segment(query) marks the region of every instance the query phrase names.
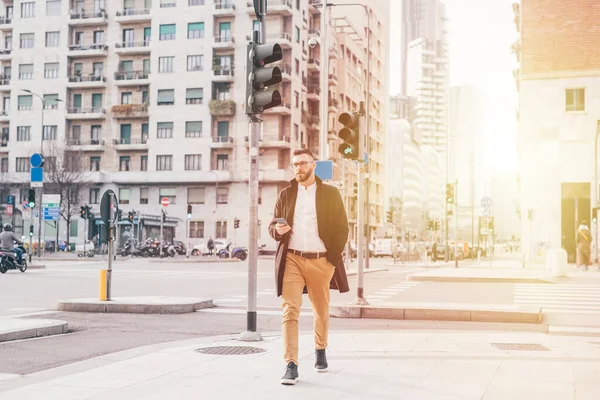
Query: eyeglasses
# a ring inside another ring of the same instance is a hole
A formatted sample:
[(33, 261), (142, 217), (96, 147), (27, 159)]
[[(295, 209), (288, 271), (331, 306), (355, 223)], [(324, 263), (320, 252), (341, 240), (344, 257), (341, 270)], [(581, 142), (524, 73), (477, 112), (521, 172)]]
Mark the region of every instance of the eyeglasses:
[(309, 164), (313, 162), (302, 161), (300, 162), (290, 164), (290, 167), (293, 169), (297, 169), (298, 167), (303, 168), (307, 166)]

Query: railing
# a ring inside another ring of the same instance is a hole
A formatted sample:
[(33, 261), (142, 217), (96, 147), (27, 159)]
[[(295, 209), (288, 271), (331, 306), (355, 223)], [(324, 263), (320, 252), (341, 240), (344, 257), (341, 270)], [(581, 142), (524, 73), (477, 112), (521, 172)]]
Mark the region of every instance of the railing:
[(309, 0), (309, 5), (320, 5), (322, 4), (322, 0)]
[(223, 44), (231, 43), (235, 43), (235, 40), (233, 36), (229, 35), (221, 35), (223, 36), (218, 35), (213, 38), (215, 43), (225, 43)]
[(8, 112), (4, 110), (0, 110), (0, 116), (8, 116)]
[(74, 108), (69, 108), (67, 109), (67, 113), (72, 114), (82, 114), (101, 113), (103, 114), (107, 111), (102, 107), (85, 107), (87, 108), (80, 107), (76, 107)]
[(339, 101), (336, 99), (329, 99), (328, 101), (328, 105), (333, 107), (337, 107), (336, 108), (339, 106)]
[(125, 9), (122, 11), (117, 11), (116, 14), (117, 17), (122, 16), (128, 16), (145, 15), (149, 15), (151, 10), (147, 9)]
[[(292, 1), (290, 0), (270, 0), (268, 1), (268, 5), (269, 7), (276, 6), (286, 6), (290, 8), (292, 8)], [(251, 2), (247, 2), (247, 7), (253, 7), (253, 3)]]
[(112, 106), (111, 111), (113, 113), (120, 117), (122, 116), (129, 117), (139, 116), (143, 116), (147, 115), (148, 111), (148, 106), (147, 102), (142, 104), (121, 104)]
[(316, 58), (310, 58), (308, 61), (309, 64), (313, 63), (317, 65), (318, 66), (320, 66), (320, 60)]
[(286, 40), (291, 42), (292, 40), (292, 38), (290, 34), (283, 32), (279, 32), (281, 33), (275, 33), (267, 34), (266, 37), (267, 41), (271, 40), (272, 39), (277, 40), (281, 39)]
[(290, 137), (285, 135), (262, 135), (264, 136), (260, 137), (260, 141), (281, 141), (285, 142), (290, 143)]
[(216, 76), (234, 76), (234, 70), (231, 68), (218, 68), (218, 67), (213, 69), (215, 77)]
[(311, 94), (315, 94), (320, 95), (320, 87), (316, 85), (309, 85), (308, 88), (308, 93)]
[(338, 80), (337, 75), (333, 74), (329, 74), (328, 77), (330, 80), (334, 80), (336, 81)]
[(96, 44), (86, 45), (77, 44), (73, 45), (69, 45), (69, 50), (72, 51), (95, 50), (108, 50), (108, 45), (104, 44)]
[(141, 138), (126, 138), (114, 139), (113, 142), (114, 145), (128, 145), (147, 144), (148, 139), (146, 135)]
[(150, 45), (150, 40), (143, 40), (145, 41), (140, 41), (132, 42), (134, 41), (121, 42), (117, 42), (115, 45), (116, 48), (129, 48), (142, 47), (146, 47)]
[(11, 80), (9, 79), (0, 79), (0, 86), (2, 86), (9, 85)]
[(213, 143), (233, 143), (233, 137), (227, 136), (213, 136), (212, 139)]
[(169, 8), (176, 7), (176, 1), (169, 3), (162, 3), (161, 1), (160, 8)]
[(148, 79), (149, 77), (149, 72), (145, 71), (119, 71), (114, 73), (115, 80), (127, 80)]
[(82, 139), (68, 139), (67, 142), (67, 146), (103, 146), (105, 145), (105, 141), (100, 139), (80, 140)]
[(309, 125), (318, 125), (320, 122), (320, 117), (317, 115), (309, 115), (307, 120)]
[(291, 75), (292, 73), (292, 66), (288, 64), (287, 64), (278, 65), (278, 66), (282, 74), (286, 74)]
[(311, 29), (308, 31), (309, 35), (314, 35), (319, 36), (321, 35), (321, 31), (318, 29)]
[(90, 13), (80, 12), (75, 10), (71, 10), (70, 13), (70, 19), (80, 19), (101, 18), (106, 18), (107, 16), (106, 12), (102, 10), (103, 11), (99, 11)]
[(198, 6), (203, 5), (205, 4), (205, 0), (188, 0), (188, 6)]
[(230, 1), (226, 1), (222, 2), (216, 2), (214, 5), (214, 9), (217, 10), (235, 10), (235, 5)]
[(12, 18), (8, 17), (0, 17), (0, 25), (11, 24), (12, 22)]
[(70, 83), (79, 82), (106, 82), (106, 77), (102, 75), (89, 75), (85, 76), (81, 75), (72, 75), (74, 76), (69, 76), (68, 79)]
[(1, 49), (0, 51), (0, 55), (8, 55), (12, 53), (12, 48), (10, 49)]

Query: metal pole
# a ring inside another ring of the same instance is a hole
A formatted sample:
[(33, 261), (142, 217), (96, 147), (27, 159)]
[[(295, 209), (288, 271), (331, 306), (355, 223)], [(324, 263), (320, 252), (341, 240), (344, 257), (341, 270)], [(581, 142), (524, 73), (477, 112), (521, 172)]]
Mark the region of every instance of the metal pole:
[(108, 259), (107, 280), (106, 282), (107, 286), (106, 295), (107, 301), (111, 301), (111, 285), (112, 281), (111, 279), (112, 273), (112, 269), (113, 255), (112, 257), (113, 249), (114, 223), (114, 208), (115, 200), (114, 195), (112, 192), (110, 195), (109, 208), (110, 212), (109, 212), (108, 237)]
[[(84, 221), (85, 226), (84, 231), (84, 239), (83, 248), (83, 252), (84, 258), (86, 255), (86, 243), (88, 235), (88, 221), (87, 217)], [(58, 225), (57, 228), (58, 230)]]
[(163, 221), (165, 216), (165, 212), (164, 209), (161, 209), (161, 214), (160, 219), (161, 217), (160, 224), (160, 239), (159, 237), (160, 242), (159, 253), (160, 253), (162, 249), (163, 235)]
[[(364, 231), (365, 227), (364, 222), (364, 215), (365, 209), (363, 201), (364, 179), (363, 166), (359, 160), (358, 165), (358, 183), (357, 188), (358, 192), (357, 221), (358, 232), (357, 245), (357, 294), (356, 305), (364, 305), (368, 304), (367, 300), (364, 297), (364, 272), (363, 268), (365, 259), (365, 250), (367, 254), (369, 248), (365, 249), (365, 240), (366, 236)], [(360, 102), (359, 119), (359, 131), (364, 133), (365, 117), (364, 103)], [(363, 136), (360, 140), (364, 140)], [(359, 148), (363, 148), (362, 144)]]
[(320, 56), (321, 68), (321, 108), (320, 112), (321, 116), (320, 133), (319, 141), (320, 157), (321, 160), (327, 160), (329, 155), (328, 152), (327, 132), (328, 128), (328, 78), (329, 66), (328, 59), (329, 59), (327, 30), (328, 24), (328, 7), (322, 7), (321, 24)]
[[(449, 199), (445, 198), (445, 262), (447, 263), (449, 260), (449, 231), (448, 200)], [(447, 189), (449, 181), (449, 131), (450, 130), (446, 129), (446, 141), (445, 145), (446, 149), (445, 153), (445, 180), (446, 184), (445, 189)]]
[[(370, 55), (371, 47), (370, 42), (371, 38), (370, 25), (370, 16), (368, 6), (363, 6), (366, 15), (367, 23), (367, 43), (365, 55), (366, 57), (366, 98), (365, 117), (366, 121), (364, 126), (365, 130), (366, 143), (365, 146), (365, 153), (370, 155), (370, 109), (371, 105), (370, 88), (370, 80), (371, 76), (370, 67)], [(369, 162), (365, 164), (365, 173), (366, 177), (365, 182), (365, 200), (366, 208), (365, 223), (367, 231), (366, 234), (366, 239), (367, 245), (369, 245), (371, 236), (370, 223), (370, 191), (370, 170), (369, 166), (372, 161), (370, 159)], [(365, 256), (365, 265), (366, 269), (369, 269), (369, 258), (370, 252), (368, 250)]]
[[(598, 121), (596, 133), (595, 137), (594, 152), (594, 184), (595, 202), (593, 206), (594, 208), (598, 208), (600, 193), (600, 187), (598, 184), (598, 137), (600, 133), (600, 121)], [(598, 227), (599, 223), (598, 218), (595, 223), (594, 248), (595, 246), (595, 262), (598, 266), (598, 231), (599, 231)]]
[[(41, 253), (42, 219), (42, 209), (43, 203), (42, 205), (43, 193), (43, 182), (42, 185), (39, 189), (39, 195), (38, 218), (38, 257), (41, 258)], [(41, 132), (40, 149), (40, 153), (43, 157), (43, 145), (44, 137), (43, 139), (44, 129), (44, 114), (45, 102), (42, 96), (35, 95), (40, 98), (42, 104), (41, 117)]]
[(458, 180), (456, 180), (455, 187), (455, 193), (454, 193), (456, 201), (455, 202), (455, 231), (454, 235), (455, 241), (455, 268), (458, 268), (458, 261), (459, 257), (458, 256), (459, 252), (458, 233), (458, 229), (459, 223), (458, 225), (459, 215), (458, 193)]

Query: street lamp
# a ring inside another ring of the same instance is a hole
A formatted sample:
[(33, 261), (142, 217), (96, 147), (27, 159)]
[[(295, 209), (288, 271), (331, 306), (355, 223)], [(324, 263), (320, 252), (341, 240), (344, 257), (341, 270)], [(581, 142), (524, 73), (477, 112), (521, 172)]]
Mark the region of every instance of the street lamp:
[[(30, 90), (26, 89), (20, 89), (24, 92), (32, 95), (37, 97), (41, 100), (42, 104), (41, 115), (41, 128), (40, 149), (40, 153), (43, 157), (44, 126), (44, 110), (46, 106), (46, 100), (43, 96), (36, 93)], [(43, 220), (41, 206), (42, 208), (43, 182), (42, 185), (39, 189), (39, 201), (38, 203), (40, 208), (38, 211), (38, 246), (37, 253), (38, 257), (41, 257), (41, 242), (42, 220)], [(55, 101), (62, 102), (63, 100), (57, 98)]]

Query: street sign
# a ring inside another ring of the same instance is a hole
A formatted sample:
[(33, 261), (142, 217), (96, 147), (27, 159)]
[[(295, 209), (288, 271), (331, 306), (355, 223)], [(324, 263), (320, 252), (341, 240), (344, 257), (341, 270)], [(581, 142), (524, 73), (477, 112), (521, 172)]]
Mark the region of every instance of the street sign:
[(13, 207), (15, 207), (11, 204), (7, 204), (6, 206), (5, 204), (5, 214), (9, 216), (12, 216), (13, 214)]
[(170, 202), (169, 198), (165, 197), (164, 196), (161, 200), (161, 205), (164, 207), (168, 207), (170, 203)]
[(16, 201), (15, 196), (9, 195), (8, 195), (6, 199), (6, 204), (13, 205), (14, 207)]
[(61, 196), (58, 194), (44, 194), (42, 197), (42, 206), (43, 218), (44, 220), (57, 221), (60, 219), (60, 210)]
[(31, 167), (30, 172), (30, 180), (33, 185), (34, 182), (38, 183), (42, 183), (43, 181), (43, 168), (39, 167)]
[(326, 160), (328, 161), (316, 161), (315, 175), (321, 179), (322, 180), (332, 180), (333, 178), (333, 165), (332, 161)]
[(30, 162), (31, 166), (35, 168), (39, 168), (43, 167), (44, 161), (43, 157), (42, 155), (38, 153), (33, 153), (30, 158)]
[[(111, 211), (115, 211), (114, 218), (117, 218), (118, 201), (114, 192), (110, 188), (103, 193), (101, 200), (100, 209), (101, 219), (104, 221), (105, 225), (112, 225), (113, 221), (110, 220), (111, 216)], [(113, 198), (114, 204), (112, 204), (113, 210), (111, 210), (111, 195)]]
[(43, 186), (43, 182), (39, 181), (41, 182), (36, 182), (32, 181), (30, 184), (30, 187), (33, 188), (42, 188)]

